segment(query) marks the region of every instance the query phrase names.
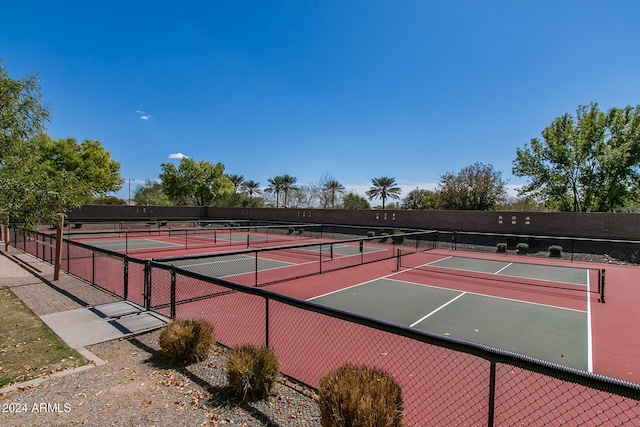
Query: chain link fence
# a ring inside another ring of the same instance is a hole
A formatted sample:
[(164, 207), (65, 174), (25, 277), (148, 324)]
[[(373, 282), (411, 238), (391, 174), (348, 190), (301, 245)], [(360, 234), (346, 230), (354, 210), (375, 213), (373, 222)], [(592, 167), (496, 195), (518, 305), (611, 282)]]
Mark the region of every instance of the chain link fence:
[[(214, 325), (216, 340), (228, 347), (246, 344), (264, 344), (273, 349), (280, 361), (283, 374), (315, 388), (324, 374), (346, 362), (378, 367), (391, 373), (402, 386), (405, 403), (404, 425), (558, 425), (640, 425), (640, 385), (584, 372), (477, 344), (407, 328), (281, 295), (260, 287), (247, 286), (164, 263), (136, 260), (124, 255), (65, 240), (62, 265), (68, 272), (112, 293), (174, 318), (202, 318)], [(11, 230), (11, 240), (15, 247), (45, 260), (51, 260), (51, 240), (43, 234)]]

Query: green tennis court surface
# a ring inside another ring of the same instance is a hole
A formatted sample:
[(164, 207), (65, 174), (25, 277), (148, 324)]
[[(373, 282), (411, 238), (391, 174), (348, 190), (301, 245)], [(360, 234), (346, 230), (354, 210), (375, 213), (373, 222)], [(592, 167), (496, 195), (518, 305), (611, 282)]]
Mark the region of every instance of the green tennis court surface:
[[(317, 261), (322, 254), (323, 259), (328, 260), (332, 257), (339, 257), (356, 256), (362, 254), (358, 245), (322, 245), (318, 244), (306, 247), (293, 248), (280, 251), (286, 260), (276, 260), (258, 256), (238, 254), (197, 257), (192, 257), (181, 259), (173, 259), (165, 263), (185, 270), (212, 277), (222, 278), (232, 276), (279, 268), (284, 268)], [(363, 252), (367, 253), (381, 250), (380, 249), (364, 247)], [(160, 258), (159, 262), (163, 262)]]
[(183, 245), (145, 238), (142, 239), (114, 240), (92, 241), (91, 240), (90, 245), (103, 249), (114, 251), (121, 251), (141, 249), (157, 249), (171, 247), (179, 247)]
[(292, 265), (291, 263), (261, 258), (256, 259), (254, 256), (234, 255), (227, 256), (218, 256), (214, 258), (204, 258), (188, 259), (171, 261), (169, 264), (182, 269), (211, 277), (216, 277), (220, 278), (253, 272), (256, 270), (256, 261), (257, 263), (257, 269), (260, 271)]
[(476, 342), (582, 370), (590, 370), (590, 360), (588, 312), (500, 298), (384, 278), (365, 283), (311, 299), (314, 302), (355, 313), (434, 333)]
[(494, 274), (504, 276), (529, 278), (588, 286), (588, 270), (581, 268), (575, 268), (510, 262), (506, 261), (497, 261), (458, 257), (447, 257), (440, 260), (429, 263), (428, 266)]

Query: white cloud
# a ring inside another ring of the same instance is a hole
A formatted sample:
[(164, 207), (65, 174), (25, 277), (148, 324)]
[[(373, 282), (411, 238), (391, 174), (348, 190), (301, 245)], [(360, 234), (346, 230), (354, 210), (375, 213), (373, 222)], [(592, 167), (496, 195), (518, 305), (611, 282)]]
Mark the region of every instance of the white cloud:
[(144, 120), (148, 120), (153, 117), (152, 116), (148, 114), (141, 110), (136, 110), (135, 113), (140, 114), (140, 119)]
[(173, 153), (169, 155), (169, 158), (172, 159), (179, 159), (188, 158), (188, 156), (184, 155), (185, 154), (179, 152), (177, 153)]

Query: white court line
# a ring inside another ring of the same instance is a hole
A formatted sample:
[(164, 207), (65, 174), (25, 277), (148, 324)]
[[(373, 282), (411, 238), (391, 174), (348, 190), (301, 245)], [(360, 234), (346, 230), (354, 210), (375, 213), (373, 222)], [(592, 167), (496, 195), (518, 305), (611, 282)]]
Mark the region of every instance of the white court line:
[(492, 274), (494, 274), (499, 275), (502, 271), (506, 269), (512, 265), (514, 264), (511, 262), (509, 263), (499, 270), (496, 272)]
[(429, 317), (447, 306), (466, 294), (466, 292), (462, 292), (462, 293), (458, 295), (454, 298), (439, 307), (421, 318), (409, 326), (413, 327)]

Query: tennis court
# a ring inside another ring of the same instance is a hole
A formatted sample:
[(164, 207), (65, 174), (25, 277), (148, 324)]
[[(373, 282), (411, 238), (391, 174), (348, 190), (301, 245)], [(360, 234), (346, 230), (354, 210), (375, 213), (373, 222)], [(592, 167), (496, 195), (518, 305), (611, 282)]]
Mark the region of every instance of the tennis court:
[(283, 248), (276, 250), (267, 250), (226, 255), (222, 254), (187, 257), (172, 259), (156, 259), (156, 261), (161, 262), (192, 272), (218, 278), (223, 278), (244, 283), (245, 281), (238, 276), (255, 274), (269, 270), (296, 267), (307, 264), (315, 266), (320, 259), (326, 263), (341, 258), (357, 256), (382, 251), (382, 249), (354, 244), (326, 244), (311, 244), (299, 247)]
[(581, 310), (516, 300), (445, 288), (396, 279), (393, 274), (387, 277), (358, 284), (348, 288), (312, 298), (313, 302), (433, 333), (480, 343), (578, 369), (592, 371), (588, 309)]

